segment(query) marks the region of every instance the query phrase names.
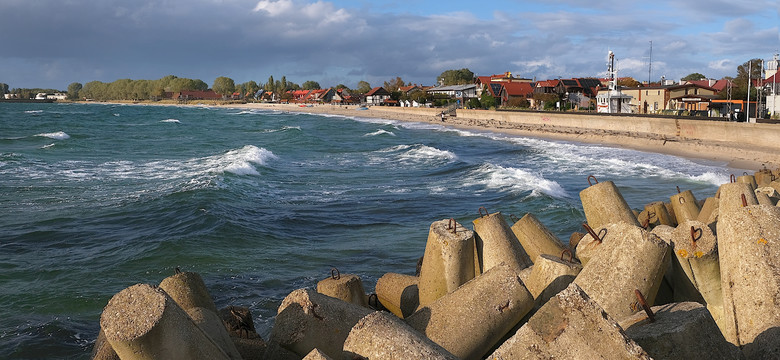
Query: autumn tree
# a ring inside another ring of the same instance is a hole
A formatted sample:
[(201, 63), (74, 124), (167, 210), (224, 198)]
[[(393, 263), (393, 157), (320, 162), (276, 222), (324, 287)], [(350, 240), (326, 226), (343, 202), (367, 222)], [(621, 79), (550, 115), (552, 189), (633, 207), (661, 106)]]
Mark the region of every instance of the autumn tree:
[(392, 93), (398, 91), (401, 87), (406, 86), (405, 82), (403, 81), (401, 77), (396, 77), (396, 78), (389, 81), (385, 81), (383, 88)]
[(221, 95), (224, 97), (231, 95), (235, 90), (235, 83), (233, 79), (226, 77), (221, 76), (216, 78), (212, 86), (212, 90), (216, 93)]
[(617, 85), (623, 87), (633, 88), (638, 87), (642, 84), (641, 83), (635, 79), (630, 77), (624, 77), (618, 79)]
[[(749, 80), (752, 82), (761, 77), (761, 71), (762, 59), (752, 59), (737, 67), (737, 76), (732, 80), (733, 85), (732, 96), (733, 99), (745, 99), (747, 98), (749, 86), (753, 86), (753, 84), (749, 84)], [(758, 95), (756, 90), (751, 87), (750, 90), (750, 100), (756, 100)]]

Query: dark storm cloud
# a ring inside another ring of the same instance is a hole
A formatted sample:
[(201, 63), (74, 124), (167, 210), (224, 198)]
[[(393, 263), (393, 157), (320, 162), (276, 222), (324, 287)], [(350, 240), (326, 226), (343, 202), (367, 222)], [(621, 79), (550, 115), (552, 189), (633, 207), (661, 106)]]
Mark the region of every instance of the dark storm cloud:
[(400, 75), (404, 80), (431, 85), (443, 70), (467, 67), (479, 75), (508, 71), (539, 79), (576, 76), (602, 76), (608, 49), (618, 54), (622, 75), (646, 79), (649, 41), (653, 41), (654, 70), (675, 78), (697, 71), (713, 77), (733, 74), (735, 66), (753, 57), (769, 57), (778, 46), (777, 21), (766, 26), (765, 13), (739, 5), (721, 6), (736, 16), (727, 19), (707, 2), (695, 0), (699, 8), (686, 2), (673, 2), (677, 8), (639, 2), (614, 1), (583, 5), (578, 1), (557, 1), (546, 3), (550, 9), (524, 5), (494, 11), (492, 18), (478, 17), (466, 10), (433, 14), (405, 12), (387, 13), (340, 7), (333, 2), (296, 0), (86, 1), (33, 1), (7, 0), (0, 2), (0, 64), (0, 81), (15, 87), (66, 87), (69, 82), (112, 81), (119, 78), (154, 79), (170, 74), (201, 79), (210, 84), (216, 76), (229, 76), (238, 81), (264, 81), (271, 75), (300, 83), (312, 79), (324, 85), (343, 83), (353, 87), (360, 79), (376, 85)]

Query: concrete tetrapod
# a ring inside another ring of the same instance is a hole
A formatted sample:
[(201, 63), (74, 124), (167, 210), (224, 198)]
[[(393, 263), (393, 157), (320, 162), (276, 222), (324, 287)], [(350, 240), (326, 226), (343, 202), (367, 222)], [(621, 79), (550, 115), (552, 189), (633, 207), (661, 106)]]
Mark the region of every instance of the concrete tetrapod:
[(330, 277), (322, 280), (317, 283), (317, 292), (360, 306), (368, 307), (366, 295), (361, 279), (357, 275), (351, 274), (339, 274), (335, 268)]
[(263, 359), (263, 355), (266, 350), (266, 343), (255, 330), (253, 317), (249, 308), (241, 306), (229, 306), (220, 309), (218, 313), (233, 343), (241, 356), (245, 360), (258, 360)]
[(693, 194), (690, 190), (686, 190), (670, 197), (670, 203), (673, 208), (677, 224), (680, 224), (688, 220), (695, 220), (699, 217), (700, 209), (698, 203)]
[(519, 330), (487, 358), (495, 360), (544, 359), (651, 359), (646, 352), (626, 335), (614, 320), (576, 284), (572, 283), (540, 308)]
[(637, 309), (638, 305), (634, 292), (635, 288), (647, 295), (648, 303), (653, 304), (670, 260), (670, 246), (656, 236), (637, 226), (622, 223), (612, 224), (612, 230), (606, 235), (611, 238), (605, 242), (599, 247), (599, 251), (584, 267), (574, 281), (579, 286), (609, 314), (617, 319), (633, 314)]
[(713, 197), (707, 197), (702, 207), (696, 220), (705, 224), (709, 225), (717, 221), (718, 216), (719, 212), (719, 198)]
[(538, 306), (542, 305), (555, 295), (566, 288), (576, 277), (582, 269), (582, 265), (567, 258), (560, 256), (551, 256), (547, 254), (543, 254), (538, 257), (529, 277), (528, 281), (524, 282), (526, 286), (535, 299)]
[[(675, 302), (674, 295), (674, 280), (675, 276), (674, 269), (674, 264), (676, 260), (675, 256), (670, 256), (671, 262), (670, 260), (664, 273), (664, 277), (655, 300), (655, 304), (663, 304)], [(651, 230), (651, 234), (653, 234), (665, 242), (672, 248), (672, 234), (675, 228), (667, 225), (658, 225)], [(688, 284), (690, 289), (695, 292), (695, 289), (692, 284)], [(682, 278), (687, 279), (683, 274)]]
[(540, 254), (556, 255), (560, 255), (562, 251), (566, 249), (565, 245), (546, 227), (531, 213), (528, 213), (512, 225), (511, 229), (519, 241), (522, 247), (527, 253), (533, 263), (536, 263), (536, 259)]
[(759, 206), (746, 207), (722, 213), (718, 225), (718, 249), (720, 257), (721, 276), (723, 292), (725, 336), (727, 340), (741, 347), (747, 358), (780, 358), (780, 313), (777, 306), (780, 299), (780, 208), (773, 206)]
[(736, 182), (745, 183), (750, 184), (752, 188), (754, 191), (758, 188), (758, 184), (757, 183), (754, 175), (744, 175), (742, 176), (736, 177)]
[(229, 359), (227, 354), (209, 337), (200, 329), (180, 306), (163, 290), (146, 284), (137, 284), (120, 291), (111, 298), (101, 314), (100, 324), (108, 341), (121, 359), (130, 359), (134, 360), (147, 359)]
[[(610, 228), (615, 228), (614, 224), (609, 224), (599, 229), (590, 229), (593, 230), (592, 234), (590, 230), (585, 234), (577, 244), (575, 255), (583, 265), (583, 266), (587, 264), (593, 256), (594, 256), (600, 251), (600, 247), (604, 240), (608, 238), (611, 232)], [(587, 224), (583, 224), (584, 227)]]
[(330, 357), (324, 353), (320, 350), (315, 348), (305, 356), (302, 360), (332, 360), (334, 359)]
[(378, 311), (368, 315), (360, 320), (352, 329), (343, 346), (343, 359), (396, 359), (400, 360), (411, 359), (427, 359), (456, 360), (457, 358), (446, 350), (423, 335), (399, 319), (385, 312)]
[(419, 278), (415, 276), (392, 273), (385, 273), (377, 282), (375, 289), (377, 296), (377, 300), (389, 311), (400, 318), (404, 318), (410, 315), (416, 310), (419, 305), (418, 284)]
[(684, 302), (651, 307), (654, 317), (654, 321), (650, 322), (646, 313), (641, 311), (620, 321), (620, 325), (625, 331), (626, 335), (637, 343), (654, 359), (719, 360), (739, 359), (740, 355), (739, 349), (726, 341), (710, 314), (701, 304), (693, 302)]
[[(666, 225), (671, 226), (673, 222), (663, 202), (657, 201), (649, 204), (645, 205), (644, 210), (647, 215), (647, 224), (651, 227), (655, 227), (661, 225)], [(640, 221), (643, 225), (645, 224)]]
[(704, 300), (708, 309), (718, 326), (722, 329), (723, 301), (721, 283), (720, 265), (717, 244), (717, 239), (712, 228), (698, 221), (686, 221), (678, 226), (673, 233), (673, 240), (675, 256), (685, 274)]
[(534, 304), (534, 299), (519, 279), (515, 268), (506, 264), (499, 264), (463, 285), (455, 291), (420, 309), (404, 320), (413, 328), (419, 331), (457, 357), (465, 360), (472, 359), (480, 359), (530, 311)]
[(329, 356), (336, 358), (341, 357), (343, 344), (351, 328), (363, 317), (369, 314), (372, 310), (331, 297), (316, 292), (310, 289), (298, 289), (289, 294), (281, 303), (269, 341), (269, 350), (273, 349), (272, 345), (278, 344), (283, 348), (294, 352), (302, 357), (309, 353), (312, 349), (317, 348)]
[(595, 230), (602, 228), (611, 223), (624, 222), (636, 226), (640, 225), (636, 217), (626, 202), (618, 189), (612, 181), (606, 181), (597, 183), (583, 190), (579, 194), (588, 224)]
[[(719, 199), (718, 213), (719, 219), (727, 212), (733, 211), (748, 205), (758, 205), (758, 202), (754, 192), (753, 192), (748, 184), (742, 183), (727, 183), (721, 185), (718, 191), (720, 195)], [(743, 203), (743, 198), (745, 199), (745, 203)]]
[(217, 309), (210, 294), (209, 293), (202, 278), (198, 273), (192, 272), (178, 272), (178, 269), (176, 274), (163, 279), (159, 286), (162, 289), (183, 309), (197, 308), (198, 307), (205, 308), (217, 313)]
[(474, 230), (477, 235), (476, 241), (478, 258), (480, 259), (480, 265), (481, 272), (485, 272), (497, 265), (503, 262), (512, 267), (517, 271), (521, 270), (532, 265), (531, 259), (521, 245), (519, 241), (512, 231), (500, 212), (486, 215), (473, 220)]
[(463, 284), (472, 279), (478, 274), (477, 265), (476, 248), (474, 232), (464, 227), (453, 220), (441, 220), (432, 223), (430, 227), (418, 284), (419, 294), (419, 305), (424, 306), (453, 291)]
[(241, 359), (241, 356), (231, 339), (221, 319), (217, 313), (216, 307), (211, 296), (208, 291), (202, 278), (198, 273), (192, 272), (177, 272), (177, 273), (164, 279), (160, 283), (159, 288), (165, 291), (193, 320), (222, 350), (232, 359)]

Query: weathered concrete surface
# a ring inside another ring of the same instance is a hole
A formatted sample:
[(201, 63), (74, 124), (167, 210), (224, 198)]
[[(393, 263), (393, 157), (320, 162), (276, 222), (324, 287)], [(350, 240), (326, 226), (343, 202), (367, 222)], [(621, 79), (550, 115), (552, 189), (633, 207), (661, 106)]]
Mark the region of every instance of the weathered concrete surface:
[(320, 350), (315, 348), (305, 356), (302, 360), (332, 360), (334, 359), (330, 357), (324, 353)]
[(476, 242), (481, 272), (485, 272), (501, 263), (505, 263), (514, 268), (517, 272), (532, 265), (531, 259), (522, 247), (519, 241), (512, 231), (500, 212), (485, 215), (473, 220), (474, 230), (477, 235)]
[(198, 307), (205, 308), (217, 313), (217, 309), (210, 294), (209, 293), (202, 278), (198, 273), (192, 272), (180, 272), (176, 274), (163, 279), (159, 286), (162, 289), (183, 309), (197, 308)]
[(322, 280), (317, 283), (317, 292), (329, 296), (360, 306), (368, 307), (366, 294), (359, 276), (352, 274), (335, 274), (327, 278)]
[(534, 299), (519, 279), (515, 268), (505, 264), (500, 264), (463, 285), (457, 290), (420, 309), (404, 320), (412, 327), (423, 333), (430, 339), (461, 359), (481, 359), (486, 353), (491, 348), (531, 310), (534, 304)]
[(580, 272), (583, 266), (575, 260), (569, 261), (569, 257), (551, 256), (547, 254), (543, 254), (538, 257), (529, 277), (524, 283), (539, 305), (546, 303), (551, 298), (561, 291), (567, 288)]
[(609, 314), (616, 318), (621, 318), (634, 313), (637, 309), (637, 302), (634, 292), (636, 288), (644, 294), (650, 304), (653, 304), (662, 282), (663, 276), (670, 260), (670, 246), (656, 236), (639, 227), (619, 222), (607, 235), (608, 239), (599, 247), (599, 252), (584, 267), (574, 282), (579, 286)]
[(363, 317), (372, 312), (371, 310), (318, 293), (310, 289), (298, 289), (289, 294), (281, 303), (269, 340), (269, 347), (272, 342), (301, 356), (308, 354), (312, 349), (317, 348), (329, 356), (336, 358), (341, 356), (343, 343), (354, 325)]
[(546, 227), (532, 214), (529, 212), (511, 226), (512, 231), (520, 242), (521, 246), (527, 253), (533, 263), (536, 263), (536, 258), (544, 253), (553, 256), (560, 256), (561, 252), (566, 249), (565, 245)]
[(721, 213), (718, 225), (718, 247), (720, 259), (722, 286), (723, 290), (725, 335), (727, 340), (743, 348), (747, 358), (780, 358), (780, 342), (777, 337), (780, 332), (780, 281), (780, 208), (773, 206), (765, 206), (757, 205)]
[(474, 232), (453, 221), (447, 220), (441, 220), (432, 223), (430, 227), (418, 284), (419, 294), (419, 305), (424, 306), (453, 291), (463, 284), (472, 279), (479, 273)]
[(637, 343), (651, 356), (655, 359), (718, 360), (740, 359), (740, 352), (738, 348), (726, 341), (710, 314), (701, 304), (693, 302), (683, 302), (652, 307), (655, 321), (650, 322), (645, 312), (641, 311), (620, 321), (620, 325), (625, 331), (626, 335)]
[(446, 350), (423, 335), (396, 317), (385, 312), (374, 312), (361, 319), (352, 329), (344, 344), (344, 359), (396, 359), (400, 360), (407, 359), (448, 359), (453, 360), (458, 359)]
[(92, 351), (90, 358), (93, 360), (119, 360), (119, 357), (113, 349), (110, 344), (106, 339), (104, 331), (101, 328)]
[(670, 205), (673, 207), (677, 225), (689, 220), (694, 220), (698, 218), (700, 211), (698, 203), (693, 194), (690, 190), (686, 190), (670, 197)]
[(163, 290), (146, 284), (137, 284), (120, 291), (111, 298), (101, 314), (100, 324), (108, 341), (121, 359), (130, 359), (134, 360), (149, 359), (229, 359), (227, 354), (199, 328), (181, 307)]
[(726, 213), (743, 207), (742, 195), (745, 195), (745, 199), (748, 206), (758, 204), (754, 191), (750, 187), (750, 185), (743, 183), (727, 183), (721, 185), (718, 191), (720, 198), (718, 209), (719, 217), (721, 217)]
[(612, 181), (606, 181), (597, 183), (581, 191), (580, 196), (584, 212), (588, 223), (595, 231), (609, 224), (621, 222), (637, 226), (640, 225), (636, 217), (622, 196), (618, 189)]
[(184, 309), (190, 317), (204, 332), (210, 338), (232, 359), (243, 359), (227, 331), (219, 315), (208, 309), (207, 308), (196, 308)]
[(699, 215), (697, 219), (698, 221), (709, 225), (717, 221), (718, 216), (719, 212), (719, 199), (715, 197), (707, 197), (701, 209)]
[(400, 318), (404, 318), (412, 314), (418, 308), (419, 304), (418, 286), (419, 278), (415, 276), (392, 273), (385, 273), (377, 282), (375, 289), (378, 301), (388, 310)]
[(696, 288), (706, 304), (707, 308), (718, 325), (722, 328), (723, 302), (721, 283), (720, 264), (717, 246), (717, 239), (712, 228), (698, 221), (686, 221), (678, 226), (673, 233), (674, 254), (689, 282)]
[(513, 336), (506, 341), (487, 358), (497, 360), (540, 359), (651, 359), (643, 349), (628, 337), (611, 317), (579, 287), (573, 283), (540, 308)]

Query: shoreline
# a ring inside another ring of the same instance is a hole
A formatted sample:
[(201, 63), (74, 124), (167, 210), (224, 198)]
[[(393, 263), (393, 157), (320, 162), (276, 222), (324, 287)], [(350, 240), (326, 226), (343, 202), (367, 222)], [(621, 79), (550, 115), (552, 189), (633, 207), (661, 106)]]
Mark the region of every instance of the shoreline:
[(393, 109), (383, 109), (379, 107), (370, 107), (366, 110), (356, 110), (357, 106), (317, 105), (303, 107), (293, 104), (272, 104), (249, 103), (239, 104), (217, 105), (225, 108), (260, 109), (305, 113), (338, 115), (352, 117), (380, 118), (399, 121), (430, 123), (469, 131), (487, 131), (512, 135), (552, 140), (569, 141), (601, 145), (669, 155), (709, 162), (721, 162), (731, 168), (756, 171), (763, 167), (774, 168), (780, 166), (780, 152), (773, 149), (759, 147), (747, 143), (721, 142), (706, 142), (681, 138), (675, 139), (664, 138), (653, 134), (625, 131), (621, 132), (546, 125), (509, 123), (504, 121), (476, 119), (461, 116), (447, 117), (444, 122), (437, 116), (422, 112)]

